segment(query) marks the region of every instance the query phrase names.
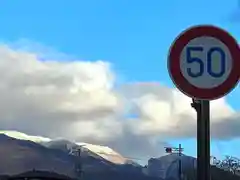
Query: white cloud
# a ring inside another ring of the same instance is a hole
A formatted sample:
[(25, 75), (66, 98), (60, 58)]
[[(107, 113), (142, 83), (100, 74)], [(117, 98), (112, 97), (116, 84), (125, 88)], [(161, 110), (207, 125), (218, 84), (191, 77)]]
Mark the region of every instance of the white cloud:
[[(72, 139), (85, 141), (91, 143), (98, 143), (107, 144), (125, 154), (136, 156), (146, 154), (150, 156), (157, 155), (162, 152), (158, 149), (166, 144), (164, 138), (189, 137), (195, 136), (196, 114), (190, 105), (191, 99), (183, 95), (179, 91), (163, 86), (158, 83), (137, 83), (123, 84), (115, 90), (114, 86), (116, 81), (115, 75), (109, 63), (105, 61), (38, 61), (38, 54), (36, 54), (10, 48), (7, 46), (0, 46), (0, 53), (0, 126), (4, 129), (12, 129), (35, 135), (47, 136), (52, 138), (57, 137), (64, 137)], [(238, 130), (239, 124), (237, 120), (239, 115), (226, 102), (224, 98), (211, 103), (211, 109), (212, 117), (211, 121), (212, 127), (212, 136), (216, 138), (235, 137), (240, 135)], [(132, 119), (131, 114), (137, 115)]]

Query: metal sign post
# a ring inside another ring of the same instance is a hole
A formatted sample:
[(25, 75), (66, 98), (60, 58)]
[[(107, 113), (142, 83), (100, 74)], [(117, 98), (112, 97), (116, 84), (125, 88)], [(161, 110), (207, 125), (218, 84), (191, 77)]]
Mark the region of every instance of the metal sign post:
[(197, 125), (197, 144), (198, 154), (197, 158), (198, 162), (197, 175), (199, 180), (209, 180), (211, 179), (210, 168), (210, 102), (207, 100), (201, 100), (201, 113), (200, 117), (198, 121), (199, 121)]
[(197, 100), (193, 99), (192, 107), (196, 110), (197, 114), (197, 179), (199, 180), (203, 180), (207, 179), (208, 180), (211, 178), (210, 167), (210, 102), (207, 100)]
[(197, 172), (199, 179), (211, 179), (210, 166), (210, 102), (207, 100), (201, 100), (201, 110), (202, 108), (200, 123), (199, 122), (200, 127), (198, 129), (199, 132), (198, 133), (200, 137), (197, 137), (197, 141), (201, 142), (201, 141), (203, 142), (199, 144), (199, 158), (198, 156), (199, 161), (198, 172)]
[(230, 92), (237, 84), (240, 78), (240, 73), (239, 69), (240, 65), (240, 49), (236, 40), (226, 31), (217, 27), (209, 25), (204, 25), (200, 26), (195, 26), (188, 29), (178, 36), (171, 47), (168, 57), (168, 69), (171, 79), (179, 90), (189, 97), (194, 98), (192, 105), (197, 112), (197, 168), (198, 180), (210, 180), (210, 100), (214, 100), (222, 97)]
[(194, 102), (190, 105), (196, 110), (197, 114), (197, 179), (200, 180), (210, 179), (211, 176), (210, 171), (210, 120), (210, 115), (209, 111), (210, 107), (210, 102), (207, 100), (200, 100), (192, 99), (193, 101)]

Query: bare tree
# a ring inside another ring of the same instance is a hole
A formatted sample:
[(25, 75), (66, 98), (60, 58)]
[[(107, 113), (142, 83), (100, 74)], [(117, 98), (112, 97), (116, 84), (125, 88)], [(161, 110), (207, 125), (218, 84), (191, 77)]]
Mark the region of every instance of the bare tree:
[(226, 157), (222, 160), (218, 160), (216, 157), (212, 157), (213, 162), (211, 163), (215, 166), (222, 169), (230, 172), (234, 174), (237, 174), (239, 172), (240, 168), (240, 159), (237, 158), (232, 156), (224, 156)]

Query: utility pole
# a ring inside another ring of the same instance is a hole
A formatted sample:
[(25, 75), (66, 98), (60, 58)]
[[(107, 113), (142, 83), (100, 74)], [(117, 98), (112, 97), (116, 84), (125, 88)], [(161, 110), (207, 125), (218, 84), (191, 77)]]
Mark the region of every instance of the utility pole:
[(75, 170), (79, 179), (82, 179), (82, 175), (83, 171), (82, 166), (82, 152), (81, 147), (76, 149), (75, 149), (71, 151), (71, 154), (75, 155), (76, 157), (77, 155), (77, 160), (75, 164)]
[(82, 152), (80, 147), (79, 149), (77, 149), (78, 162), (77, 171), (79, 175), (80, 180), (82, 176), (82, 165), (81, 152)]
[(178, 168), (179, 166), (178, 171), (179, 169), (178, 173), (179, 171), (179, 180), (182, 180), (182, 165), (181, 160), (182, 150), (181, 145), (180, 143), (178, 148), (179, 160), (179, 164)]
[(183, 150), (182, 146), (181, 145), (180, 143), (178, 147), (165, 147), (165, 149), (166, 153), (170, 153), (168, 154), (174, 153), (178, 153), (179, 158), (178, 165), (178, 172), (179, 180), (182, 180), (182, 167), (181, 158)]

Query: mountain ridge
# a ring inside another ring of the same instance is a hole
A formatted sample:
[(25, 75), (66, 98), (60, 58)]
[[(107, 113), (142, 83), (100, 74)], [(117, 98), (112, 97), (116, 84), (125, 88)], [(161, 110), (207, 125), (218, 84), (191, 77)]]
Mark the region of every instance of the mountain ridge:
[(21, 140), (26, 140), (34, 142), (48, 147), (52, 144), (56, 142), (61, 142), (66, 145), (78, 146), (78, 148), (83, 147), (82, 149), (87, 149), (92, 152), (105, 159), (113, 163), (118, 164), (124, 164), (130, 162), (131, 162), (131, 160), (124, 157), (118, 153), (114, 150), (106, 146), (96, 145), (88, 143), (82, 142), (73, 142), (69, 140), (61, 138), (62, 139), (52, 139), (40, 136), (36, 136), (28, 135), (24, 133), (16, 131), (2, 131), (4, 130), (0, 131), (0, 134), (4, 134), (10, 137)]
[[(137, 164), (129, 163), (124, 164), (111, 162), (107, 159), (100, 156), (97, 153), (93, 152), (94, 148), (90, 150), (81, 144), (80, 145), (67, 140), (54, 140), (52, 141), (43, 137), (30, 136), (20, 133), (10, 133), (11, 137), (9, 136), (9, 132), (1, 131), (0, 136), (0, 159), (5, 163), (0, 163), (0, 174), (4, 174), (12, 175), (21, 173), (35, 169), (42, 171), (50, 171), (69, 176), (75, 178), (80, 176), (79, 172), (84, 172), (82, 175), (88, 180), (95, 180), (101, 176), (100, 180), (126, 180), (130, 179), (139, 180), (147, 180), (151, 179), (156, 180), (179, 180), (178, 167), (178, 162), (181, 158), (183, 177), (188, 178), (192, 180), (196, 180), (196, 158), (185, 155), (180, 156), (177, 154), (172, 153), (158, 158), (150, 158), (147, 166), (143, 167)], [(213, 180), (226, 180), (221, 177), (228, 177), (229, 180), (239, 180), (239, 177), (212, 166)], [(82, 153), (80, 157), (70, 153), (68, 145), (79, 147)], [(12, 137), (20, 134), (21, 136), (19, 139)], [(32, 137), (36, 142), (33, 142)], [(40, 141), (42, 137), (43, 141)], [(78, 171), (80, 167), (81, 171)], [(221, 173), (221, 176), (217, 175)], [(116, 152), (117, 155), (120, 154)]]

